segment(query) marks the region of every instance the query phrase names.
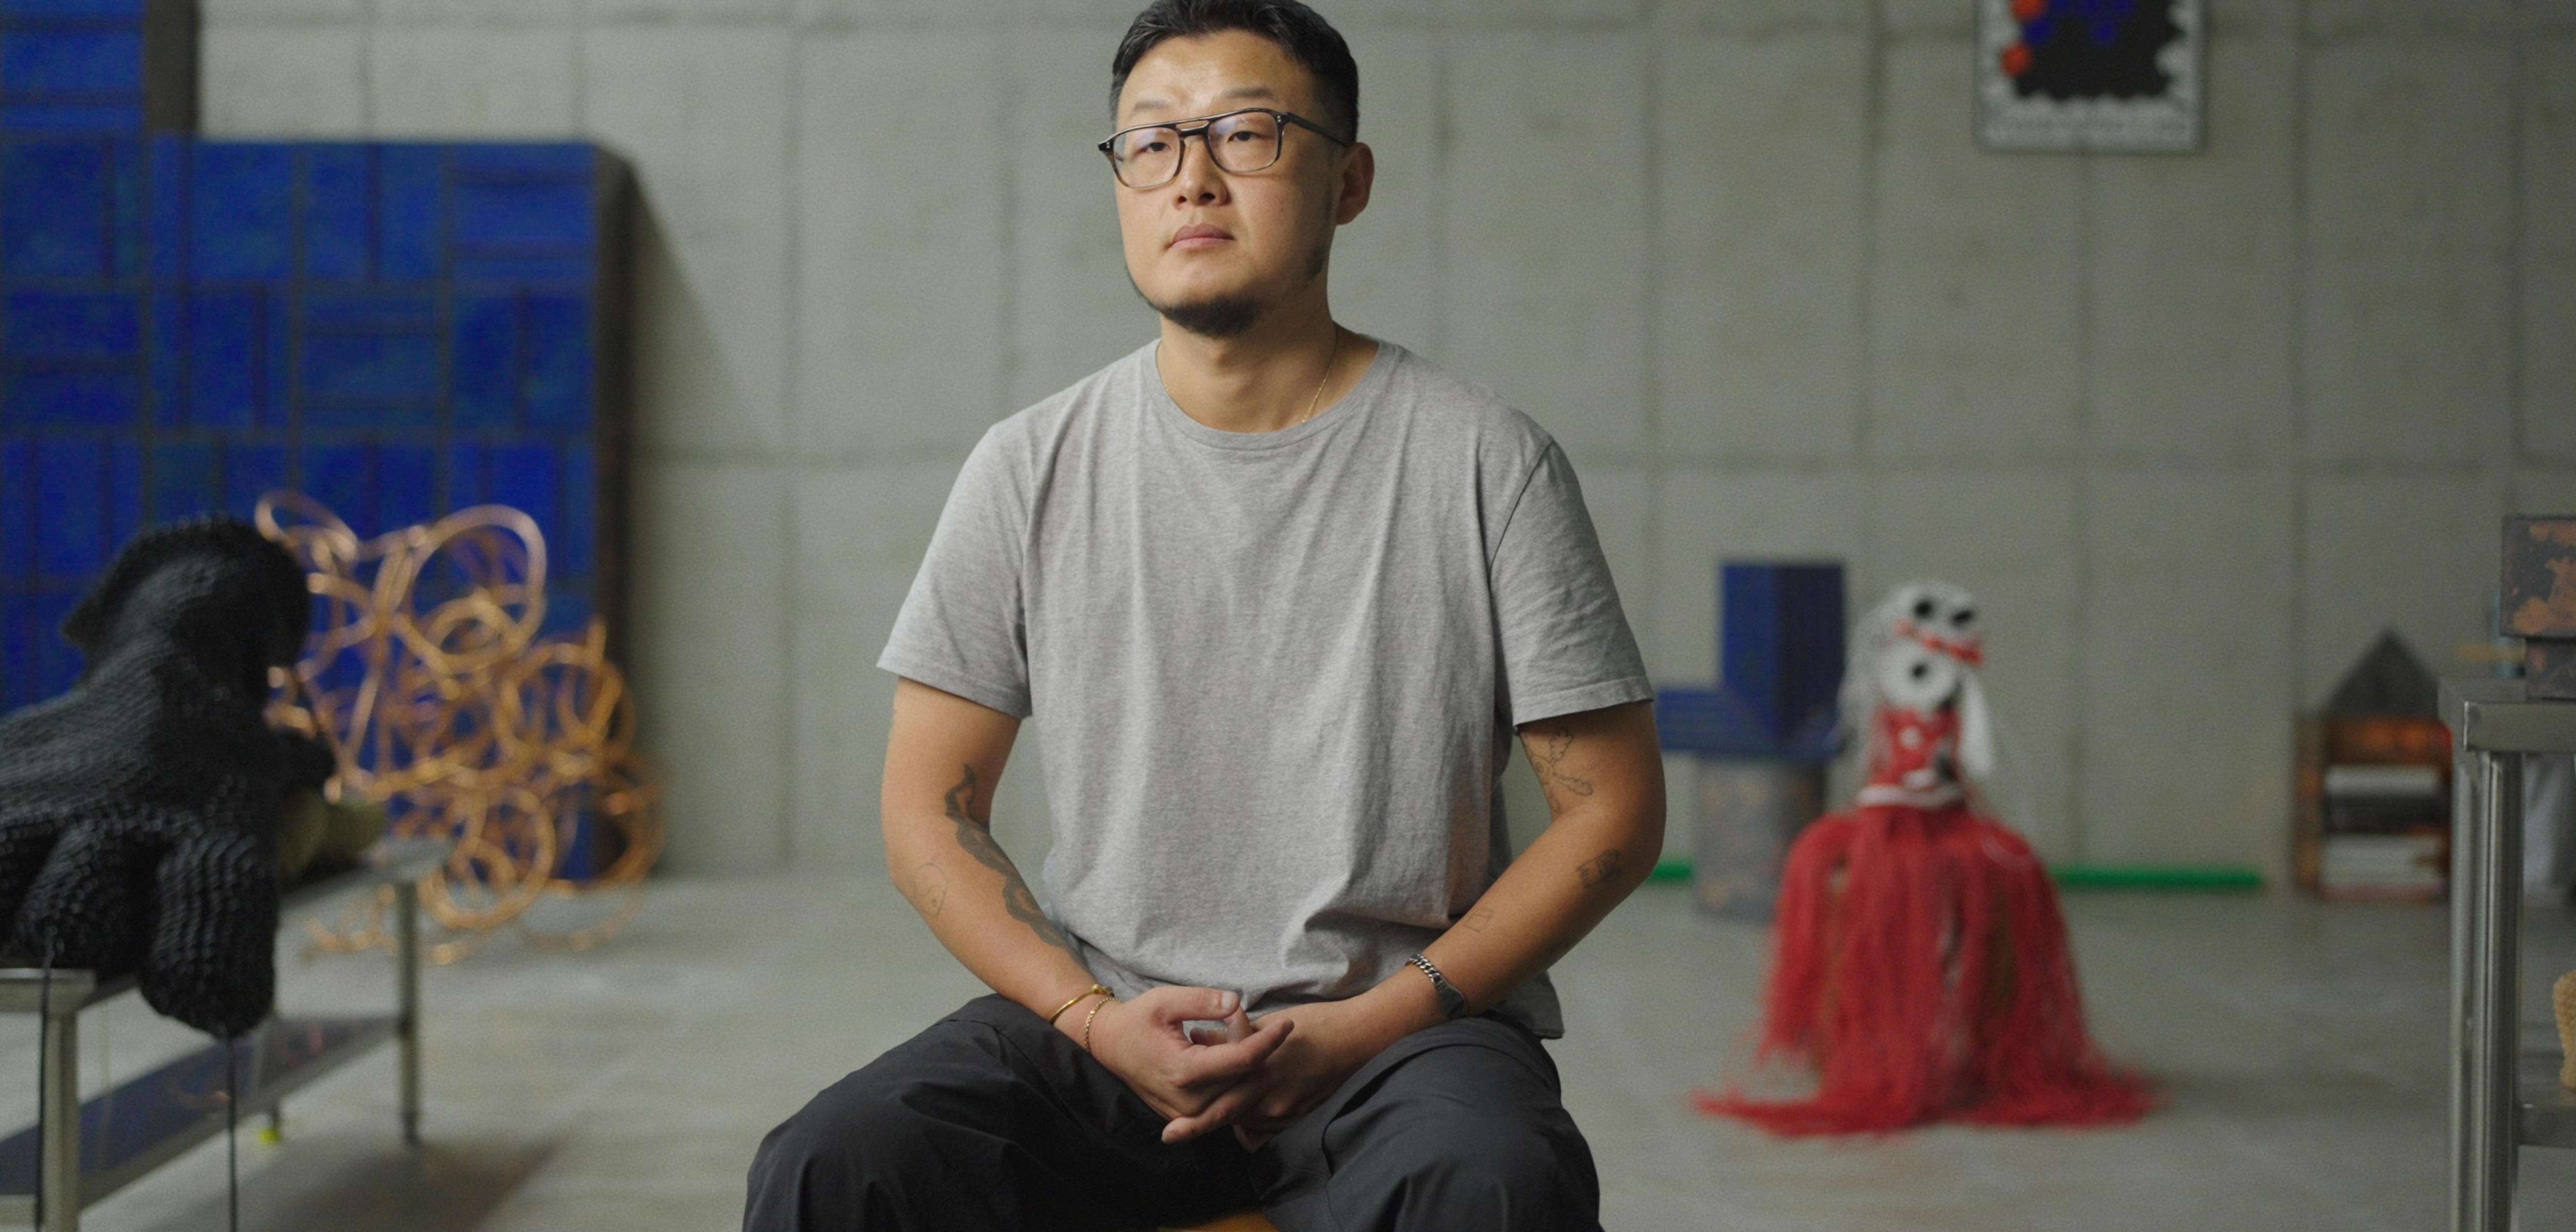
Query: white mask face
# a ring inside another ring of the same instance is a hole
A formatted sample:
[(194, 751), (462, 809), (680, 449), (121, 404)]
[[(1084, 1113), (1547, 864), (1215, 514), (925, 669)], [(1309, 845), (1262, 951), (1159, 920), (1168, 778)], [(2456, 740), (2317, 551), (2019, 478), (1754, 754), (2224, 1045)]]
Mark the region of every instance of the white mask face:
[(1877, 683), (1885, 702), (1898, 708), (1924, 712), (1932, 711), (1951, 698), (1959, 684), (1959, 667), (1952, 658), (1915, 643), (1893, 643), (1878, 659)]
[(1967, 641), (1980, 636), (1978, 614), (1972, 597), (1959, 587), (1939, 582), (1920, 582), (1903, 587), (1889, 606), (1899, 617), (1910, 622), (1919, 633), (1952, 641)]

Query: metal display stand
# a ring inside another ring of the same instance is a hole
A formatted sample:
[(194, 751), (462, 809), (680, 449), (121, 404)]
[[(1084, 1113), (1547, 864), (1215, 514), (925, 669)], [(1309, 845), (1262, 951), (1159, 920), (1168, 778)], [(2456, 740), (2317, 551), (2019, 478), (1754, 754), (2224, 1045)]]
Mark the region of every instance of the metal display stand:
[[(77, 1099), (78, 1013), (136, 987), (131, 975), (103, 982), (85, 970), (0, 969), (0, 1013), (41, 1015), (41, 1105), (55, 1112), (0, 1143), (0, 1223), (37, 1226), (44, 1232), (77, 1232), (81, 1211), (226, 1129), (227, 1058), (220, 1042), (126, 1081), (84, 1103)], [(416, 1145), (419, 1118), (417, 881), (444, 863), (446, 843), (418, 839), (380, 850), (370, 864), (292, 890), (281, 901), (281, 915), (345, 893), (391, 886), (395, 896), (397, 980), (394, 1011), (384, 1016), (271, 1020), (231, 1044), (239, 1078), (238, 1117), (275, 1109), (284, 1097), (391, 1039), (398, 1047), (402, 1140)]]
[(2452, 854), (2451, 1227), (2455, 1232), (2507, 1232), (2513, 1221), (2518, 1146), (2576, 1147), (2576, 1095), (2557, 1082), (2555, 1029), (2526, 1038), (2519, 1017), (2520, 916), (2522, 903), (2522, 787), (2525, 755), (2576, 753), (2576, 701), (2527, 701), (2520, 680), (2454, 678), (2441, 684), (2440, 714), (2452, 733), (2455, 756), (2455, 822)]

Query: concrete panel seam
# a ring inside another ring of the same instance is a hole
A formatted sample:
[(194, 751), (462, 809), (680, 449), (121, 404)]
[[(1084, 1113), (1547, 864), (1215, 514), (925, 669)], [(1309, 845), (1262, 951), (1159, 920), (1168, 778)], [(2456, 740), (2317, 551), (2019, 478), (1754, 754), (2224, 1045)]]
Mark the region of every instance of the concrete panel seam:
[(1885, 155), (1885, 121), (1883, 112), (1888, 96), (1886, 38), (1881, 8), (1875, 3), (1865, 6), (1863, 21), (1863, 91), (1860, 139), (1864, 153), (1859, 170), (1860, 226), (1854, 272), (1855, 317), (1860, 349), (1857, 359), (1854, 419), (1850, 436), (1854, 457), (1865, 465), (1870, 458), (1878, 390), (1874, 361), (1875, 309), (1882, 165)]
[[(805, 59), (791, 41), (785, 59), (788, 141), (782, 188), (787, 203), (784, 232), (787, 277), (780, 280), (783, 373), (780, 393), (785, 453), (793, 458), (803, 415), (802, 329), (796, 327), (805, 279), (811, 276), (802, 258), (804, 158), (796, 131), (803, 121), (802, 77)], [(800, 708), (794, 696), (805, 680), (791, 669), (782, 681), (787, 695), (780, 709), (780, 748), (785, 771), (778, 795), (782, 823), (778, 841), (786, 866), (793, 866), (798, 856), (797, 785), (800, 781)], [(785, 496), (787, 512), (782, 529), (784, 564), (777, 579), (782, 649), (796, 646), (798, 564), (803, 560), (802, 519), (796, 517), (796, 493), (791, 482)]]
[(2507, 308), (2505, 347), (2506, 414), (2502, 448), (2506, 465), (2530, 458), (2525, 422), (2525, 334), (2523, 317), (2528, 306), (2524, 291), (2524, 260), (2527, 254), (2526, 150), (2525, 133), (2527, 103), (2532, 84), (2532, 58), (2528, 40), (2513, 39), (2511, 79), (2508, 86), (2506, 188), (2508, 262), (2504, 273)]

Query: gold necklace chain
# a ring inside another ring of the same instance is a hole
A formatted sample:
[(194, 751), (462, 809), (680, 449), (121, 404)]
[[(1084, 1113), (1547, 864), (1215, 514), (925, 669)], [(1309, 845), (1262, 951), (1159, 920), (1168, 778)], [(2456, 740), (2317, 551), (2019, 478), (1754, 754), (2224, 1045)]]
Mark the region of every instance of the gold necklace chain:
[(1339, 330), (1336, 325), (1328, 353), (1323, 375), (1303, 415), (1289, 426), (1295, 426), (1311, 419), (1320, 403), (1321, 396), (1329, 382), (1334, 361), (1337, 357), (1339, 338)]

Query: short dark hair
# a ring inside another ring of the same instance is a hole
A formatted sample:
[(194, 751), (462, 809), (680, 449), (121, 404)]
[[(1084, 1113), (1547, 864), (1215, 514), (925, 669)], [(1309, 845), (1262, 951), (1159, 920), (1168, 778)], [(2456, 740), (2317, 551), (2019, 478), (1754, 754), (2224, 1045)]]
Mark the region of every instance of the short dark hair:
[(1359, 86), (1357, 66), (1343, 38), (1321, 15), (1297, 0), (1155, 0), (1134, 19), (1120, 43), (1113, 60), (1110, 102), (1114, 121), (1118, 99), (1133, 68), (1152, 49), (1170, 38), (1203, 36), (1231, 30), (1243, 30), (1273, 41), (1316, 79), (1321, 116), (1315, 118), (1338, 130), (1344, 140), (1357, 140)]

